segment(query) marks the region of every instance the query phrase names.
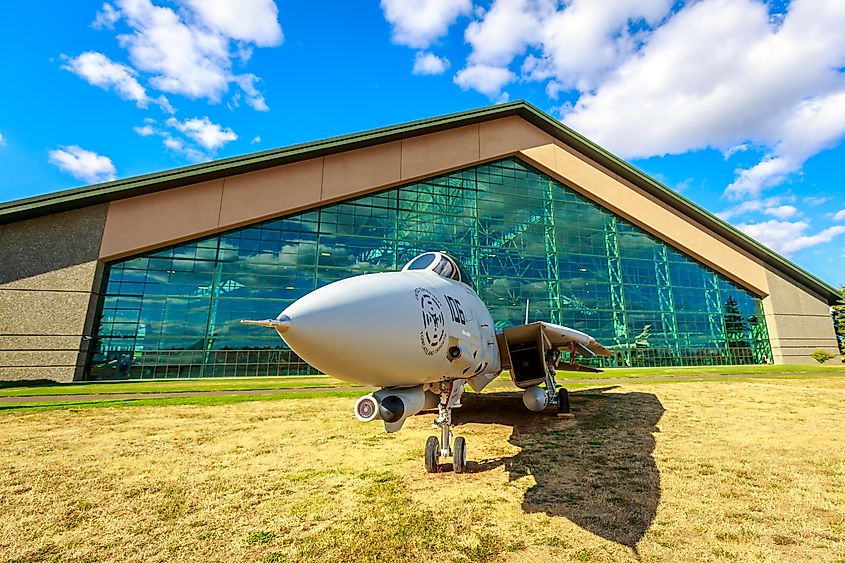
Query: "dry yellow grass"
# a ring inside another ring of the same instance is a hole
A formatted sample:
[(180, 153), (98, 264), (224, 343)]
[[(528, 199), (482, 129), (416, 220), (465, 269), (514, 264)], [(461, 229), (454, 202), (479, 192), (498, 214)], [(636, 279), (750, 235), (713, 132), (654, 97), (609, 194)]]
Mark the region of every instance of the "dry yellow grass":
[(525, 412), (517, 393), (468, 396), (456, 417), (469, 446), (470, 474), (425, 474), (421, 459), (432, 415), (415, 416), (399, 434), (383, 435), (379, 424), (361, 425), (353, 419), (350, 399), (303, 399), (210, 406), (108, 408), (0, 413), (0, 560), (37, 561), (515, 561), (835, 561), (845, 559), (845, 378), (677, 383), (581, 391), (572, 396), (575, 422)]

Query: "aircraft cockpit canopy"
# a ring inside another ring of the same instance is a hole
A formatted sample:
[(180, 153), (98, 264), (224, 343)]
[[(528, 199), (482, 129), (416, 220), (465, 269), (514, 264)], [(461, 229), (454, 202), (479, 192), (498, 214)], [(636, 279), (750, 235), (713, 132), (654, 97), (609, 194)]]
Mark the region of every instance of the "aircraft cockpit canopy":
[(458, 281), (466, 284), (472, 287), (471, 279), (455, 258), (440, 252), (426, 252), (414, 258), (403, 267), (402, 271), (415, 270), (429, 270), (443, 277)]

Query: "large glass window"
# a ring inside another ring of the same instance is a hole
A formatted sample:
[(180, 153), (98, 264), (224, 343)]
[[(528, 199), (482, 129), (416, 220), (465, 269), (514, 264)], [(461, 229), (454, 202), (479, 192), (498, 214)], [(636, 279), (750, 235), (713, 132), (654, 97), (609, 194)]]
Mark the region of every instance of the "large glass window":
[(605, 365), (636, 366), (762, 363), (772, 356), (759, 300), (725, 278), (519, 160), (507, 159), (299, 214), (272, 220), (107, 265), (89, 372), (89, 378), (203, 377), (312, 374), (314, 370), (289, 350), (274, 332), (238, 324), (240, 319), (273, 317), (295, 300), (315, 288), (351, 275), (395, 270), (425, 251), (448, 251), (466, 267), (480, 296), (487, 304), (499, 329), (523, 322), (527, 302), (530, 320), (548, 320), (588, 332), (615, 352), (615, 357), (601, 360)]

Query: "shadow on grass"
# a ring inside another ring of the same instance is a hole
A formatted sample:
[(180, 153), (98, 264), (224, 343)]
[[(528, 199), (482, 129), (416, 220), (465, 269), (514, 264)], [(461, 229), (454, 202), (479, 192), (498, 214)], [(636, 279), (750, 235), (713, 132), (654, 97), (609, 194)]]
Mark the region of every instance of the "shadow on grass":
[[(531, 413), (524, 408), (519, 393), (468, 394), (464, 396), (463, 407), (455, 411), (456, 423), (502, 424), (514, 427), (509, 442), (521, 449), (512, 457), (468, 462), (468, 472), (480, 472), (504, 465), (512, 481), (531, 474), (536, 482), (526, 493), (523, 502), (524, 511), (565, 517), (586, 530), (634, 550), (654, 519), (660, 498), (660, 475), (652, 455), (655, 445), (654, 433), (659, 432), (656, 426), (665, 409), (655, 395), (641, 392), (609, 393), (610, 388), (572, 392), (570, 396), (575, 420), (560, 419), (552, 414)], [(473, 446), (469, 443), (470, 459)]]

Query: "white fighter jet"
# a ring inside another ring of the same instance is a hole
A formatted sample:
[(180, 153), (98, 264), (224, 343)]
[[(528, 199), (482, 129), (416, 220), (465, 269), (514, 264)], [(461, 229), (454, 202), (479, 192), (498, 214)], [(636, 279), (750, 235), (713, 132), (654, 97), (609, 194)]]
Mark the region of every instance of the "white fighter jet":
[[(576, 353), (588, 357), (613, 355), (588, 334), (566, 327), (541, 321), (508, 328), (497, 334), (489, 311), (472, 288), (470, 280), (454, 258), (442, 252), (427, 252), (411, 260), (401, 271), (354, 276), (320, 287), (291, 304), (274, 319), (240, 322), (273, 328), (295, 353), (317, 369), (341, 380), (381, 388), (356, 400), (355, 415), (362, 423), (382, 419), (387, 432), (399, 431), (407, 418), (425, 409), (439, 409), (433, 428), (440, 428), (441, 435), (427, 438), (424, 463), (429, 472), (438, 472), (440, 459), (452, 456), (454, 472), (465, 472), (467, 451), (465, 438), (452, 436), (452, 409), (459, 406), (466, 383), (478, 393), (505, 369), (509, 369), (514, 384), (523, 390), (523, 402), (528, 409), (538, 412), (550, 407), (569, 413), (568, 391), (556, 385), (556, 370), (600, 371), (575, 364)], [(569, 355), (568, 361), (562, 362), (562, 352)]]

